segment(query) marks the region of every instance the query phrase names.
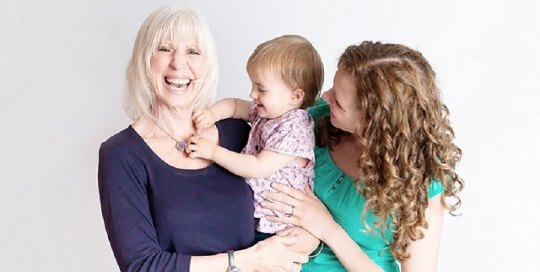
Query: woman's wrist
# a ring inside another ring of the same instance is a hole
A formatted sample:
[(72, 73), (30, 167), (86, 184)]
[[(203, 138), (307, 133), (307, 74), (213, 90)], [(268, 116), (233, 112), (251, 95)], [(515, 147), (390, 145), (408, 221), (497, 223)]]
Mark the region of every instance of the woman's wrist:
[(255, 268), (256, 262), (254, 264), (253, 261), (257, 260), (256, 254), (256, 250), (257, 244), (249, 248), (237, 251), (234, 251), (235, 265), (243, 272), (248, 272), (255, 271), (254, 266)]
[(323, 248), (324, 248), (324, 243), (321, 239), (318, 247), (318, 248), (313, 251), (308, 257), (313, 258), (317, 256), (321, 253)]
[(342, 233), (344, 233), (347, 235), (345, 231), (342, 226), (335, 222), (333, 222), (333, 223), (329, 228), (327, 232), (326, 230), (322, 236), (321, 234), (320, 241), (324, 243), (331, 247), (331, 246)]

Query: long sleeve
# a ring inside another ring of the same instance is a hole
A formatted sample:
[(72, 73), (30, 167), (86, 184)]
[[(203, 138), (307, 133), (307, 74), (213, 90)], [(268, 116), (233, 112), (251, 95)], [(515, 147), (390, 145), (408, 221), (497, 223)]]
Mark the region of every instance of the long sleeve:
[(101, 146), (99, 154), (98, 183), (103, 217), (108, 236), (115, 256), (121, 271), (189, 271), (190, 261), (190, 256), (170, 253), (160, 248), (149, 205), (146, 179), (148, 178), (144, 172), (144, 165), (138, 165), (125, 154), (122, 149), (112, 143), (105, 143)]

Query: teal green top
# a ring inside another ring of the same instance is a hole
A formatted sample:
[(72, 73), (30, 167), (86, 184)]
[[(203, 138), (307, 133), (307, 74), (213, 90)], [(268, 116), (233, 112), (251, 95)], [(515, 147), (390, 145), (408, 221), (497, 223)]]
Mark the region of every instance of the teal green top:
[[(377, 219), (372, 212), (367, 211), (365, 215), (366, 222), (375, 232), (368, 232), (360, 219), (361, 212), (365, 204), (365, 200), (357, 191), (353, 183), (354, 179), (346, 175), (335, 165), (330, 156), (328, 147), (315, 147), (315, 153), (316, 163), (315, 165), (314, 192), (326, 206), (336, 222), (340, 224), (348, 234), (361, 248), (366, 254), (382, 268), (386, 271), (396, 272), (400, 271), (398, 264), (389, 249), (389, 245), (385, 242), (379, 230), (375, 228), (373, 223)], [(309, 262), (302, 266), (302, 271), (346, 271), (332, 251), (326, 244), (320, 254), (314, 258), (310, 258)], [(317, 105), (309, 109), (309, 111), (315, 121), (321, 117), (329, 115), (329, 107), (324, 101), (320, 100)], [(428, 193), (430, 198), (443, 192), (443, 188), (440, 182), (432, 180)], [(390, 230), (386, 230), (386, 236), (391, 244), (393, 240)]]

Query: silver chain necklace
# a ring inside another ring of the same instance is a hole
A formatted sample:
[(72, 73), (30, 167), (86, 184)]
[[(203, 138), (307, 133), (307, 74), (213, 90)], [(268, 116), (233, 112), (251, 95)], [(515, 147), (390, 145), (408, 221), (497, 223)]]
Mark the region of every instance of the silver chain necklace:
[(161, 128), (153, 118), (151, 118), (155, 125), (163, 132), (176, 142), (177, 144), (175, 145), (178, 150), (182, 152), (184, 152), (185, 148), (187, 147), (188, 143), (184, 141), (179, 141), (172, 136), (168, 133), (162, 128)]

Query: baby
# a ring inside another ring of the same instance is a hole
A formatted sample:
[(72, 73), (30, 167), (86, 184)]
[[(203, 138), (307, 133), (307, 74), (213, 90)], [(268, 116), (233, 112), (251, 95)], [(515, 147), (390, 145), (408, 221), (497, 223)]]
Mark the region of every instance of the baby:
[(298, 35), (284, 35), (265, 42), (258, 46), (248, 60), (247, 69), (252, 85), (250, 96), (253, 100), (249, 101), (233, 98), (220, 100), (210, 108), (194, 114), (193, 119), (197, 129), (203, 129), (213, 125), (216, 121), (227, 118), (241, 118), (251, 123), (252, 127), (247, 144), (241, 154), (230, 151), (207, 139), (195, 136), (191, 140), (189, 147), (190, 156), (212, 160), (233, 173), (246, 178), (254, 193), (255, 216), (258, 220), (257, 227), (257, 240), (261, 240), (288, 226), (287, 225), (266, 220), (265, 215), (290, 216), (295, 212), (291, 205), (291, 212), (286, 214), (277, 213), (262, 207), (260, 203), (266, 200), (261, 194), (270, 189), (273, 182), (283, 183), (303, 191), (306, 185), (312, 186), (314, 159), (314, 123), (306, 109), (314, 104), (320, 93), (324, 78), (323, 63), (318, 53), (308, 40)]

